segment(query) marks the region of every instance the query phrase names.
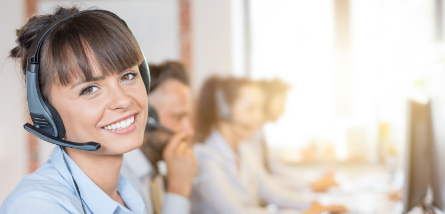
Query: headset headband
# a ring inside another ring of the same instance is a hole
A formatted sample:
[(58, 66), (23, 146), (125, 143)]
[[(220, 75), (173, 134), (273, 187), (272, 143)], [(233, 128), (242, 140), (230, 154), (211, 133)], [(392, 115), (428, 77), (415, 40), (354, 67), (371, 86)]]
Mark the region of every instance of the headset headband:
[(44, 40), (49, 33), (51, 33), (54, 28), (63, 23), (73, 18), (83, 14), (95, 12), (101, 12), (106, 13), (112, 16), (118, 20), (119, 20), (128, 28), (127, 24), (115, 14), (109, 11), (103, 10), (86, 10), (88, 11), (83, 11), (75, 14), (71, 14), (60, 18), (54, 21), (43, 29), (39, 33), (34, 40), (28, 53), (28, 63), (33, 64), (39, 64), (40, 60), (39, 58), (40, 54), (41, 45), (42, 45)]

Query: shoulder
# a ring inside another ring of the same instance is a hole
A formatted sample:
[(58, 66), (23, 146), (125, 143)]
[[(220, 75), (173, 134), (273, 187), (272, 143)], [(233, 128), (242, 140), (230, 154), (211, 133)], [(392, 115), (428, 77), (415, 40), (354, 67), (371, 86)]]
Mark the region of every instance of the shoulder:
[(219, 162), (223, 161), (223, 157), (222, 156), (219, 152), (208, 146), (202, 143), (198, 143), (194, 145), (193, 150), (194, 153), (199, 163), (215, 162)]
[(206, 172), (211, 169), (220, 168), (224, 168), (225, 162), (224, 158), (219, 152), (212, 148), (203, 144), (199, 144), (194, 146), (193, 151), (197, 159), (199, 168), (199, 171), (204, 172)]
[(207, 180), (210, 178), (216, 178), (220, 179), (226, 175), (229, 168), (227, 162), (222, 155), (212, 148), (201, 144), (202, 145), (195, 145), (193, 149), (198, 162), (198, 173), (195, 178), (200, 181)]
[(45, 163), (35, 172), (23, 178), (11, 193), (6, 198), (2, 203), (0, 210), (0, 214), (6, 213), (66, 213), (73, 208), (73, 203), (80, 203), (76, 196), (72, 191), (69, 186), (60, 174), (49, 164)]
[(124, 155), (121, 171), (122, 174), (127, 177), (131, 177), (140, 178), (148, 176), (151, 171), (153, 170), (151, 164), (140, 149), (136, 149), (134, 150), (129, 152), (125, 154)]

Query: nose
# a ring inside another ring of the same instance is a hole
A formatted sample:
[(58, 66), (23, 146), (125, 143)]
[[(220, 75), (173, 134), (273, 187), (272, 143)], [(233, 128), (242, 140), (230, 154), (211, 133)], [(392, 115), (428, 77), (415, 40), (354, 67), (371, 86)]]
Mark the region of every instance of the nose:
[(127, 109), (130, 105), (132, 100), (130, 96), (127, 94), (126, 93), (120, 85), (114, 85), (116, 86), (112, 86), (109, 91), (110, 100), (109, 109), (113, 110), (117, 110), (121, 109), (123, 110)]
[(194, 136), (194, 130), (191, 119), (189, 118), (184, 118), (182, 122), (182, 131), (188, 136), (186, 137), (193, 138)]

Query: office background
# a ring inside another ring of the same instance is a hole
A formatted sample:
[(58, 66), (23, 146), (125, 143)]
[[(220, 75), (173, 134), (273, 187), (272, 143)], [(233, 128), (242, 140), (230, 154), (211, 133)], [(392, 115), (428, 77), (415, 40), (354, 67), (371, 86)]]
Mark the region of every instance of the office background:
[(124, 19), (132, 30), (150, 63), (159, 63), (165, 60), (179, 60), (185, 63), (191, 73), (193, 90), (197, 93), (204, 80), (214, 74), (231, 75), (256, 79), (278, 77), (293, 85), (288, 97), (287, 112), (276, 124), (267, 124), (266, 129), (268, 141), (278, 159), (290, 164), (311, 163), (332, 163), (353, 162), (379, 164), (391, 168), (402, 169), (404, 145), (406, 140), (406, 99), (413, 99), (423, 102), (429, 96), (442, 97), (445, 92), (445, 60), (443, 40), (444, 21), (442, 0), (233, 0), (111, 0), (64, 1), (44, 0), (0, 0), (0, 96), (0, 203), (24, 176), (33, 171), (48, 158), (53, 146), (32, 137), (21, 127), (28, 121), (24, 84), (17, 64), (7, 57), (9, 50), (15, 46), (15, 29), (21, 26), (30, 15), (50, 12), (54, 5), (78, 5), (85, 9), (93, 6), (113, 11)]

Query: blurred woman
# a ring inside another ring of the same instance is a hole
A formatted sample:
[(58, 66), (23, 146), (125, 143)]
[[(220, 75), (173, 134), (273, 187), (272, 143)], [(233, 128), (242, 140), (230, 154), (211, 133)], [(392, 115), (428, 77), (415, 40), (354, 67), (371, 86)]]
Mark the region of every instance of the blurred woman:
[(274, 123), (285, 113), (286, 97), (291, 86), (279, 79), (275, 79), (271, 80), (262, 80), (258, 82), (262, 89), (264, 99), (265, 103), (264, 108), (264, 121), (261, 129), (255, 134), (253, 138), (246, 140), (255, 154), (254, 155), (255, 160), (251, 162), (257, 164), (267, 173), (267, 176), (271, 176), (283, 185), (289, 189), (300, 191), (309, 188), (315, 192), (324, 192), (329, 188), (333, 186), (338, 186), (335, 180), (333, 171), (330, 171), (320, 178), (314, 181), (306, 178), (300, 174), (295, 174), (295, 170), (288, 170), (291, 169), (270, 155), (268, 146), (264, 130), (268, 125), (276, 125), (269, 123)]
[(338, 207), (324, 207), (317, 203), (311, 207), (311, 199), (299, 196), (285, 189), (266, 176), (257, 165), (248, 162), (254, 158), (249, 158), (250, 151), (244, 147), (243, 141), (256, 133), (263, 121), (263, 95), (261, 89), (257, 84), (245, 79), (225, 78), (209, 78), (202, 88), (197, 108), (197, 127), (196, 131), (198, 143), (194, 149), (199, 165), (198, 175), (195, 181), (191, 196), (192, 208), (192, 213), (212, 214), (261, 213), (277, 213), (276, 210), (264, 208), (263, 204), (274, 204), (281, 208), (280, 213), (301, 213), (303, 209), (310, 213), (319, 213), (329, 210), (342, 210)]

